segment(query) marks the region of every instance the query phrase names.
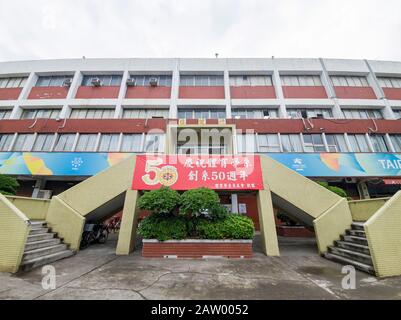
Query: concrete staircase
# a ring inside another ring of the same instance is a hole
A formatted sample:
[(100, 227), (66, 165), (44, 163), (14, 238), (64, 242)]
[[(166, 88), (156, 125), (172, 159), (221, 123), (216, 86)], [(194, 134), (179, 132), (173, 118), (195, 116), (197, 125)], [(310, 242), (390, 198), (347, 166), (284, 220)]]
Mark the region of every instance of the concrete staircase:
[(30, 230), (25, 247), (25, 249), (19, 271), (27, 271), (40, 266), (53, 263), (54, 262), (61, 259), (72, 256), (74, 252), (68, 249), (67, 245), (63, 243), (61, 239), (47, 227), (45, 221), (32, 221)]
[(341, 239), (335, 241), (333, 246), (330, 246), (324, 256), (327, 259), (341, 263), (345, 265), (353, 265), (356, 269), (375, 275), (375, 271), (373, 265), (364, 229), (363, 223), (353, 222), (350, 229), (346, 230), (346, 234), (341, 235)]

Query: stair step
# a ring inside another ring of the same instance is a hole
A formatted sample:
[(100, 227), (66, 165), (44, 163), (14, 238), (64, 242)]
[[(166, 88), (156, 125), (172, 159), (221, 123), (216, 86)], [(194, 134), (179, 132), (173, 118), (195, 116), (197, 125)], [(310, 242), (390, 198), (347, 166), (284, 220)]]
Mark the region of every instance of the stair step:
[(23, 261), (31, 260), (42, 256), (48, 255), (66, 250), (67, 250), (67, 245), (65, 244), (59, 244), (51, 246), (30, 250), (31, 251), (25, 251), (23, 257)]
[(346, 242), (357, 243), (357, 244), (368, 245), (367, 239), (362, 237), (353, 236), (349, 235), (341, 235), (341, 239)]
[(74, 252), (70, 250), (65, 250), (63, 251), (39, 257), (29, 260), (23, 261), (23, 262), (20, 267), (20, 271), (27, 271), (31, 269), (57, 261), (61, 259), (69, 257), (75, 254), (74, 253)]
[(354, 230), (364, 230), (364, 222), (354, 222), (351, 224), (351, 228)]
[(365, 231), (361, 230), (352, 230), (348, 229), (350, 230), (346, 230), (346, 234), (349, 235), (350, 235), (366, 238), (366, 236)]
[(42, 220), (30, 220), (31, 228), (36, 228), (45, 226), (47, 223), (46, 221)]
[(28, 235), (27, 239), (27, 243), (34, 242), (38, 241), (43, 240), (51, 239), (55, 237), (55, 233), (46, 233), (44, 234)]
[(41, 248), (53, 246), (61, 243), (61, 240), (58, 238), (53, 238), (51, 239), (44, 240), (29, 242), (31, 243), (26, 243), (25, 247), (25, 251), (29, 251)]
[(370, 252), (369, 247), (364, 245), (355, 243), (336, 240), (335, 243), (336, 246), (342, 248), (350, 250), (355, 251), (369, 255), (370, 255)]
[(41, 228), (36, 228), (30, 229), (29, 235), (45, 234), (49, 232), (49, 228), (45, 227), (39, 227)]
[(341, 256), (331, 253), (326, 253), (325, 252), (324, 257), (330, 260), (341, 263), (345, 265), (352, 265), (357, 269), (365, 272), (371, 274), (375, 275), (375, 272), (373, 266), (368, 265), (351, 259)]
[(331, 246), (329, 248), (329, 252), (340, 256), (343, 256), (350, 259), (369, 265), (373, 265), (373, 263), (370, 255), (368, 255), (358, 252), (342, 248)]

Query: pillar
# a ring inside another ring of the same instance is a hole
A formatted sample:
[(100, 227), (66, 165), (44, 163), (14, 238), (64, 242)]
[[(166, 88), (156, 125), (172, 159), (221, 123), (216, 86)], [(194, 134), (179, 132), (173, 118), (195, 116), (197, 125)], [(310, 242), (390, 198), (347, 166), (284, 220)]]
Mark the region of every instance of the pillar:
[(117, 255), (127, 255), (131, 253), (134, 249), (135, 245), (135, 240), (137, 227), (139, 212), (137, 209), (138, 191), (136, 190), (127, 190), (126, 192), (123, 210), (121, 226), (120, 228), (116, 252)]
[(272, 200), (270, 190), (259, 190), (257, 196), (257, 200), (259, 219), (261, 236), (262, 244), (262, 248), (265, 254), (269, 256), (280, 256), (277, 236)]

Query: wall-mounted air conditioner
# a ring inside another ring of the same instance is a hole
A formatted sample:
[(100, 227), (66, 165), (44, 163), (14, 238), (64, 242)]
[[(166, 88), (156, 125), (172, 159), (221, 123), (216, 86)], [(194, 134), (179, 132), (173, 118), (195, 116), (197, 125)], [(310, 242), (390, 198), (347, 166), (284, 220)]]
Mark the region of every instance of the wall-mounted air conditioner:
[(154, 86), (153, 87), (158, 85), (158, 79), (155, 77), (153, 77), (149, 79), (149, 82), (150, 86)]
[(100, 87), (101, 86), (101, 82), (99, 78), (92, 78), (91, 80), (91, 84), (96, 87)]
[(68, 78), (64, 80), (62, 84), (62, 86), (66, 87), (70, 87), (72, 83), (72, 79), (70, 78)]
[(130, 87), (136, 86), (136, 79), (130, 78), (128, 78), (126, 82), (126, 85)]

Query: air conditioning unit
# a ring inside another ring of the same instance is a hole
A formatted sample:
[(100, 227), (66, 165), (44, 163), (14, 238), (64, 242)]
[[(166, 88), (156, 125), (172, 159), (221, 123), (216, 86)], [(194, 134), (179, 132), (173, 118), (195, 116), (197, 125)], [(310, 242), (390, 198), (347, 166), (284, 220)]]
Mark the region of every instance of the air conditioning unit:
[(37, 195), (37, 198), (46, 199), (50, 199), (52, 195), (52, 190), (42, 190), (44, 189), (40, 190), (39, 191)]
[(68, 78), (64, 80), (62, 84), (63, 87), (70, 87), (72, 83), (72, 79), (70, 78)]
[(323, 119), (323, 114), (319, 113), (318, 112), (314, 118), (321, 119)]
[(128, 78), (126, 82), (126, 85), (130, 87), (136, 86), (136, 79), (130, 78)]
[(158, 85), (158, 79), (155, 77), (153, 77), (149, 79), (149, 83), (151, 87), (152, 86), (154, 87)]
[(91, 84), (96, 87), (100, 87), (101, 86), (101, 82), (99, 78), (92, 78), (91, 80)]
[(357, 181), (357, 179), (355, 178), (350, 177), (346, 177), (345, 180), (346, 183), (356, 183)]

